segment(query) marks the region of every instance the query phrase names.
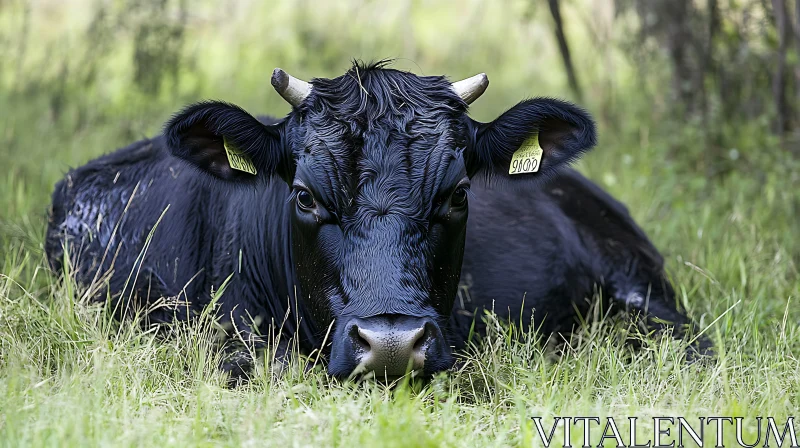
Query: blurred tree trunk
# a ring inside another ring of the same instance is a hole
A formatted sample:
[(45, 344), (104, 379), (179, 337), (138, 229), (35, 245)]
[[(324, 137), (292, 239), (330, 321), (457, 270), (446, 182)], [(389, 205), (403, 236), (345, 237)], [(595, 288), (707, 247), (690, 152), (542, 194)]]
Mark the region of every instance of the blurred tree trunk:
[[(705, 97), (704, 84), (706, 64), (710, 57), (710, 48), (704, 45), (706, 36), (701, 27), (707, 23), (709, 33), (717, 31), (713, 18), (708, 23), (692, 0), (636, 0), (634, 4), (641, 21), (642, 40), (649, 36), (654, 37), (665, 51), (671, 66), (672, 93), (685, 114), (691, 116), (703, 111)], [(715, 1), (709, 0), (709, 8), (717, 9)]]
[[(795, 41), (795, 51), (798, 56), (800, 56), (800, 0), (796, 0), (795, 5), (795, 23), (794, 27)], [(795, 82), (797, 98), (797, 104), (800, 104), (800, 63), (797, 63), (795, 69), (795, 74), (796, 82)]]
[(673, 67), (673, 88), (688, 114), (695, 112), (696, 106), (695, 100), (700, 92), (693, 92), (696, 83), (694, 82), (689, 53), (692, 40), (692, 31), (689, 26), (688, 20), (689, 0), (669, 0), (660, 2), (657, 13), (663, 14), (661, 20), (665, 20), (666, 32), (666, 42)]
[[(700, 104), (702, 121), (704, 129), (703, 136), (707, 150), (703, 152), (707, 169), (714, 167), (714, 161), (721, 157), (721, 145), (718, 144), (716, 128), (711, 123), (712, 119), (710, 103), (714, 92), (714, 83), (719, 80), (722, 68), (717, 65), (714, 58), (717, 38), (719, 33), (721, 20), (718, 0), (707, 0), (707, 18), (706, 41), (704, 47), (700, 50), (703, 52), (699, 69), (696, 78), (699, 90), (698, 95), (701, 95)], [(707, 89), (707, 81), (711, 86)]]
[(786, 63), (787, 43), (789, 36), (789, 27), (785, 0), (772, 0), (773, 10), (778, 37), (778, 46), (777, 53), (778, 63), (775, 71), (773, 75), (773, 94), (777, 115), (776, 129), (778, 134), (782, 136), (788, 128), (789, 120), (789, 108), (786, 98)]
[(714, 53), (715, 43), (720, 26), (720, 14), (718, 0), (708, 0), (708, 17), (707, 40), (700, 77), (700, 82), (704, 87), (704, 94), (702, 100), (702, 110), (704, 122), (707, 123), (708, 119), (708, 99), (705, 93), (705, 80), (707, 74), (710, 75), (710, 79), (714, 80), (718, 79), (717, 67), (714, 60)]
[(564, 31), (560, 9), (559, 0), (548, 0), (550, 11), (555, 24), (555, 33), (559, 48), (564, 64), (570, 87), (578, 100), (582, 100), (583, 96), (571, 59), (568, 43)]

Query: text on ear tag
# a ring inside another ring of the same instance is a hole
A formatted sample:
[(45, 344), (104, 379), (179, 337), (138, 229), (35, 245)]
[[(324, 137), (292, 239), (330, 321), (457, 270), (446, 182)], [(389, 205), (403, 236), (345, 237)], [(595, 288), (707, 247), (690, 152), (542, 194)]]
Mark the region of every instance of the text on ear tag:
[(253, 175), (257, 175), (257, 171), (252, 161), (248, 155), (242, 152), (231, 143), (223, 135), (223, 142), (225, 151), (230, 165), (233, 169), (249, 173)]
[(543, 150), (539, 144), (537, 131), (526, 140), (522, 144), (518, 150), (513, 153), (509, 168), (509, 175), (518, 174), (531, 173), (538, 172), (543, 154)]

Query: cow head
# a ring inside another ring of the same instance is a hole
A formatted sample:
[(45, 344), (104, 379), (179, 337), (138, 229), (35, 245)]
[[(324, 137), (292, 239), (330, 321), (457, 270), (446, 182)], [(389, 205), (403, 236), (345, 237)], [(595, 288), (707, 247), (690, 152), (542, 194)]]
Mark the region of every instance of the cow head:
[[(289, 209), (294, 266), (303, 300), (318, 329), (331, 327), (329, 338), (332, 343), (328, 372), (339, 377), (366, 370), (389, 376), (402, 375), (409, 368), (431, 373), (448, 368), (453, 360), (442, 330), (449, 317), (457, 292), (465, 240), (471, 178), (482, 175), (532, 188), (595, 144), (594, 124), (586, 112), (568, 103), (542, 97), (521, 102), (490, 123), (477, 123), (467, 115), (468, 104), (485, 91), (488, 81), (484, 74), (454, 84), (440, 76), (422, 77), (376, 65), (356, 65), (343, 76), (305, 83), (276, 68), (272, 82), (280, 94), (293, 106), (291, 113), (278, 123), (266, 126), (237, 106), (213, 101), (190, 106), (167, 123), (165, 135), (172, 154), (190, 161), (220, 179), (244, 183), (279, 175), (290, 187)], [(509, 176), (513, 153), (536, 136), (543, 152), (537, 172), (518, 176)], [(225, 153), (232, 145), (251, 160), (257, 175), (232, 168)]]

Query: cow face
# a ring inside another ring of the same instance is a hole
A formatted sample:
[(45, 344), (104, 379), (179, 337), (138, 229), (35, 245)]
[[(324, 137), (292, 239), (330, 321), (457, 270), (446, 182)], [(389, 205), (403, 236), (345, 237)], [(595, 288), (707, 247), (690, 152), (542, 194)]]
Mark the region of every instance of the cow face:
[[(549, 99), (523, 101), (491, 123), (478, 123), (467, 117), (467, 107), (487, 86), (485, 75), (454, 86), (443, 77), (424, 77), (376, 66), (355, 66), (342, 77), (304, 83), (277, 70), (272, 82), (294, 109), (282, 122), (268, 127), (237, 107), (222, 103), (202, 103), (188, 108), (167, 124), (166, 137), (173, 155), (187, 159), (217, 177), (246, 183), (262, 176), (278, 175), (290, 185), (289, 210), (293, 258), (301, 295), (317, 327), (329, 330), (331, 349), (329, 373), (341, 377), (363, 371), (374, 371), (380, 376), (403, 375), (409, 368), (431, 373), (448, 368), (453, 361), (443, 332), (456, 296), (465, 241), (471, 178), (480, 174), (534, 188), (537, 181), (554, 174), (558, 168), (595, 144), (594, 124), (585, 112), (567, 103)], [(543, 150), (535, 172), (511, 177), (513, 153), (534, 141)], [(231, 167), (224, 147), (234, 146), (251, 160), (258, 176)]]

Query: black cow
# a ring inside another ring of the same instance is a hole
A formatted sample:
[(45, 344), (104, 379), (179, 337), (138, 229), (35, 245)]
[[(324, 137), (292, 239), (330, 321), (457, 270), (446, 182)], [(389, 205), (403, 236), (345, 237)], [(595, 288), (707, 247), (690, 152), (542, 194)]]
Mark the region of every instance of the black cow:
[[(692, 324), (676, 307), (673, 288), (665, 277), (662, 258), (622, 205), (566, 165), (596, 144), (595, 124), (587, 113), (572, 104), (542, 97), (521, 102), (490, 123), (478, 123), (467, 116), (468, 107), (489, 85), (485, 74), (452, 84), (444, 77), (422, 77), (376, 65), (356, 64), (344, 76), (305, 83), (276, 68), (271, 83), (294, 108), (284, 119), (256, 118), (234, 105), (207, 101), (185, 108), (166, 124), (163, 135), (128, 146), (72, 171), (56, 186), (45, 247), (51, 264), (59, 270), (67, 246), (77, 280), (85, 285), (105, 275), (110, 289), (97, 296), (112, 297), (116, 310), (145, 309), (151, 323), (191, 318), (210, 303), (213, 292), (229, 281), (216, 311), (237, 338), (263, 347), (268, 337), (277, 337), (279, 348), (295, 335), (305, 353), (320, 347), (328, 357), (328, 372), (338, 378), (369, 371), (392, 377), (404, 374), (409, 368), (429, 374), (449, 368), (453, 362), (452, 347), (462, 347), (474, 320), (480, 332), (480, 310), (491, 308), (514, 322), (532, 323), (545, 332), (570, 332), (598, 289), (607, 303), (638, 314), (653, 331), (674, 324), (676, 336), (683, 337)], [(224, 366), (238, 376), (248, 371), (241, 358)], [(710, 343), (701, 336), (691, 349), (702, 354), (710, 350)]]

